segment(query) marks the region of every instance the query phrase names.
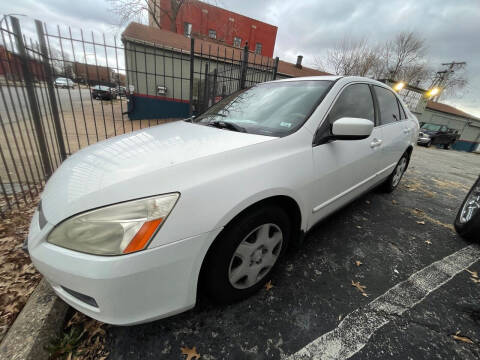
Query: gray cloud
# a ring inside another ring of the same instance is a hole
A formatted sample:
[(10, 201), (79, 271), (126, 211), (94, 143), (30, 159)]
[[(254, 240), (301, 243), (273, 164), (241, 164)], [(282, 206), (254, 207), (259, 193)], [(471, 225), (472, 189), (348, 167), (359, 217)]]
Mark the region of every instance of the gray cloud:
[[(367, 38), (372, 44), (379, 43), (392, 38), (402, 30), (416, 31), (427, 40), (428, 48), (427, 56), (432, 67), (440, 69), (441, 62), (458, 61), (468, 61), (467, 73), (470, 83), (462, 95), (445, 101), (480, 117), (480, 102), (478, 98), (480, 91), (480, 23), (477, 18), (480, 13), (480, 2), (473, 0), (458, 0), (452, 1), (432, 0), (428, 1), (414, 0), (345, 0), (333, 2), (329, 0), (268, 0), (258, 1), (218, 0), (217, 5), (278, 26), (278, 32), (275, 50), (275, 55), (289, 61), (295, 61), (297, 54), (303, 54), (305, 65), (313, 65), (315, 56), (320, 57), (345, 37)], [(62, 0), (17, 0), (1, 5), (4, 13), (19, 12), (44, 21), (50, 24), (66, 24), (74, 28), (82, 28), (89, 31), (93, 29), (110, 34), (118, 34), (118, 29), (114, 26), (117, 22), (116, 16), (108, 11), (108, 2), (100, 0), (66, 1)]]

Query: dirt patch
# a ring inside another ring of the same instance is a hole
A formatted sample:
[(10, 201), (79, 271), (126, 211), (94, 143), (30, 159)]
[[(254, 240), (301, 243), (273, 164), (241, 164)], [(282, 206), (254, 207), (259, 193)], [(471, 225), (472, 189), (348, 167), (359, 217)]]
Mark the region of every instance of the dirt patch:
[(415, 180), (411, 180), (404, 185), (403, 185), (408, 191), (421, 192), (428, 198), (432, 198), (435, 197), (436, 193), (427, 189), (426, 190), (425, 184), (419, 181)]
[(424, 212), (423, 210), (415, 208), (416, 209), (411, 210), (411, 212), (414, 216), (422, 219), (434, 224), (441, 226), (450, 230), (455, 233), (455, 230), (452, 224), (447, 224), (440, 221), (434, 218), (433, 218)]
[(458, 182), (445, 180), (441, 180), (433, 178), (430, 179), (435, 183), (435, 185), (438, 187), (443, 189), (448, 188), (452, 188), (456, 189), (461, 188), (459, 189), (469, 190), (469, 187), (464, 184)]
[(29, 205), (25, 205), (21, 210), (16, 209), (7, 211), (3, 213), (4, 217), (0, 219), (0, 340), (2, 339), (19, 313), (40, 280), (41, 276), (35, 269), (32, 264), (28, 255), (22, 249), (23, 242), (27, 235), (31, 218), (38, 202), (38, 197), (34, 197), (34, 200)]

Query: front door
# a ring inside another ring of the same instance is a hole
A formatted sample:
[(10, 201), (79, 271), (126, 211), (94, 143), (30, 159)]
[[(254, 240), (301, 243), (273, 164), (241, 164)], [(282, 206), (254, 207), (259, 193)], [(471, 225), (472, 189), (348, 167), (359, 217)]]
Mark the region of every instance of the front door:
[[(368, 188), (374, 181), (376, 173), (379, 169), (379, 154), (381, 149), (383, 136), (381, 128), (375, 127), (369, 138), (361, 140), (336, 140), (313, 147), (313, 156), (316, 178), (312, 199), (313, 203), (311, 225), (349, 201)], [(329, 112), (324, 122), (320, 127), (319, 131), (329, 131), (334, 121), (343, 117), (349, 117), (367, 119), (375, 122), (375, 109), (371, 91), (368, 85), (363, 83), (355, 83), (344, 87)]]

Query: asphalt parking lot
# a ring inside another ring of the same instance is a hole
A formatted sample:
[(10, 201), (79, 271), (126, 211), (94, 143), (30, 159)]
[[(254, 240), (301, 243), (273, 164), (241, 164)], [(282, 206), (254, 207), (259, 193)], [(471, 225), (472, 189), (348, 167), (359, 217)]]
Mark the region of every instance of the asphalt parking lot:
[[(470, 273), (463, 269), (480, 272), (480, 246), (466, 242), (457, 236), (451, 225), (462, 200), (480, 172), (480, 155), (432, 148), (418, 148), (414, 150), (411, 163), (398, 189), (390, 195), (373, 190), (319, 224), (310, 232), (302, 248), (289, 251), (271, 278), (272, 288), (262, 290), (250, 299), (232, 305), (219, 307), (202, 298), (195, 309), (168, 319), (131, 327), (109, 327), (107, 345), (112, 359), (185, 359), (180, 347), (195, 347), (202, 359), (302, 359), (306, 358), (399, 359), (443, 358), (448, 359), (480, 359), (480, 284), (473, 281)], [(470, 339), (472, 343), (455, 340), (454, 334)], [(389, 307), (382, 306), (388, 297)]]

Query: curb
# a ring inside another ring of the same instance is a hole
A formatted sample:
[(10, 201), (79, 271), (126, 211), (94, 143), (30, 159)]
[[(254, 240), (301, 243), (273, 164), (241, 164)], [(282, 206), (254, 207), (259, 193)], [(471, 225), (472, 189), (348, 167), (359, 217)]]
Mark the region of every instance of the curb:
[(44, 348), (50, 341), (58, 335), (63, 326), (66, 314), (69, 306), (60, 299), (56, 295), (43, 278), (30, 297), (10, 329), (5, 336), (0, 346), (0, 360), (33, 360), (48, 359), (48, 353)]

